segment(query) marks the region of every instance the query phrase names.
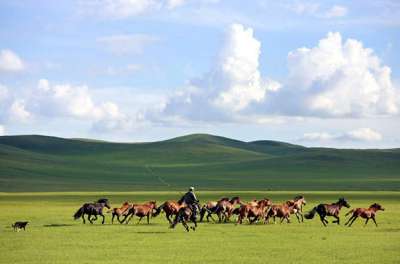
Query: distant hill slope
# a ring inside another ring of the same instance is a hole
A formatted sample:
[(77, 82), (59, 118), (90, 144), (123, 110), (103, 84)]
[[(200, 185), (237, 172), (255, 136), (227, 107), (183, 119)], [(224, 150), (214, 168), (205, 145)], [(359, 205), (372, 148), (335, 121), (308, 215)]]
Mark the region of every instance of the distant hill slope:
[(0, 136), (0, 191), (43, 191), (108, 190), (112, 191), (143, 190), (181, 190), (192, 184), (203, 189), (235, 190), (240, 189), (312, 190), (356, 190), (360, 189), (377, 190), (400, 190), (400, 149), (374, 150), (357, 150), (322, 148), (308, 148), (283, 142), (271, 141), (260, 141), (246, 142), (205, 134), (193, 134), (164, 141), (148, 143), (115, 143), (85, 139), (68, 139), (53, 137), (32, 135), (24, 136)]

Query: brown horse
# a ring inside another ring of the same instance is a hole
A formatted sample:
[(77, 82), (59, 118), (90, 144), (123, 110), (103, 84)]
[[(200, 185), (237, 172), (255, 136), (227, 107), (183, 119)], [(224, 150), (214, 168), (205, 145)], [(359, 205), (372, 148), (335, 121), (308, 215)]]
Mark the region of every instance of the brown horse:
[(197, 226), (196, 218), (194, 217), (192, 209), (188, 206), (185, 205), (181, 207), (175, 217), (174, 221), (171, 223), (170, 228), (175, 228), (175, 227), (180, 221), (185, 228), (188, 233), (190, 231), (187, 223), (191, 220), (194, 224), (194, 226), (189, 227), (194, 231), (195, 231)]
[(304, 197), (302, 196), (297, 196), (292, 200), (290, 200), (285, 203), (290, 207), (290, 214), (295, 214), (296, 217), (299, 223), (301, 218), (301, 222), (304, 222), (303, 211), (303, 206), (306, 205), (306, 201)]
[(329, 222), (324, 218), (327, 216), (332, 216), (337, 219), (332, 222), (333, 223), (337, 223), (338, 225), (340, 224), (340, 220), (339, 215), (340, 211), (343, 206), (349, 208), (350, 206), (347, 201), (343, 198), (340, 198), (336, 203), (328, 204), (320, 204), (315, 207), (308, 213), (305, 216), (306, 219), (311, 219), (314, 217), (315, 213), (319, 213), (320, 219), (324, 226)]
[[(251, 224), (255, 222), (260, 219), (264, 218), (265, 214), (267, 210), (271, 205), (272, 204), (271, 200), (267, 199), (263, 199), (259, 201), (258, 201), (256, 205), (252, 203), (246, 204), (242, 204), (240, 208), (239, 209), (239, 216), (237, 221), (236, 224), (242, 224), (243, 220), (243, 219), (247, 218)], [(253, 217), (253, 219), (250, 218)]]
[(116, 215), (117, 217), (117, 221), (118, 219), (119, 223), (120, 223), (124, 222), (120, 220), (120, 216), (124, 215), (125, 216), (128, 212), (131, 207), (131, 206), (128, 201), (124, 202), (120, 208), (114, 208), (110, 211), (108, 211), (112, 213), (112, 225), (115, 217)]
[(346, 215), (346, 216), (352, 213), (352, 215), (345, 224), (346, 225), (351, 226), (355, 220), (359, 217), (366, 219), (365, 226), (368, 223), (369, 219), (372, 219), (377, 227), (378, 226), (375, 219), (375, 214), (376, 216), (377, 211), (382, 210), (382, 211), (386, 210), (379, 204), (375, 203), (368, 208), (357, 208), (349, 211)]
[(272, 218), (273, 216), (274, 225), (276, 222), (276, 217), (278, 217), (281, 219), (280, 223), (282, 223), (286, 218), (287, 223), (290, 223), (290, 214), (293, 212), (297, 212), (297, 209), (294, 208), (294, 204), (290, 203), (290, 204), (286, 202), (280, 205), (272, 205), (268, 211), (267, 212), (265, 218), (265, 223), (268, 223), (271, 216)]
[(184, 207), (186, 205), (183, 203), (181, 204), (176, 201), (171, 200), (164, 202), (162, 205), (157, 208), (156, 207), (156, 211), (153, 216), (157, 216), (159, 214), (163, 211), (164, 211), (167, 219), (170, 224), (172, 224), (171, 216), (176, 216), (178, 213), (180, 208)]
[(217, 203), (215, 211), (218, 217), (220, 223), (222, 221), (224, 217), (224, 222), (228, 222), (234, 210), (236, 205), (241, 203), (240, 197), (236, 197), (238, 196), (234, 197), (230, 200), (229, 201), (225, 200), (221, 200)]
[(135, 215), (139, 217), (139, 219), (138, 224), (139, 224), (143, 217), (147, 217), (147, 222), (149, 225), (150, 216), (154, 216), (153, 210), (155, 210), (157, 206), (156, 203), (156, 201), (150, 201), (150, 202), (143, 204), (132, 204), (131, 207), (122, 222), (124, 222), (127, 217), (130, 216), (126, 223), (127, 225), (133, 217)]
[(208, 202), (204, 205), (203, 206), (200, 211), (200, 222), (202, 222), (204, 218), (204, 217), (207, 213), (206, 220), (207, 218), (207, 222), (209, 222), (209, 218), (210, 218), (215, 222), (214, 217), (213, 219), (212, 214), (216, 213), (217, 206), (219, 202), (224, 201), (229, 201), (229, 198), (225, 197), (217, 201), (210, 201)]

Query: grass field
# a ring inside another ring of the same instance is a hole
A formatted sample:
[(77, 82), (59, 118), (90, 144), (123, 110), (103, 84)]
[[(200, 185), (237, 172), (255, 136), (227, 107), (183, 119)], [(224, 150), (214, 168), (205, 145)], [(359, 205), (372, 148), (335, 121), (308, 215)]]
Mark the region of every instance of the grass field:
[[(0, 250), (0, 263), (217, 263), (388, 263), (400, 263), (400, 192), (302, 192), (307, 200), (306, 211), (312, 208), (315, 203), (336, 201), (338, 197), (343, 196), (348, 200), (352, 207), (364, 207), (374, 202), (382, 203), (386, 210), (378, 213), (377, 220), (380, 227), (376, 228), (371, 222), (365, 228), (360, 220), (354, 224), (352, 228), (331, 224), (325, 229), (317, 219), (309, 220), (301, 224), (293, 220), (292, 224), (260, 225), (244, 225), (204, 223), (200, 225), (197, 231), (186, 233), (181, 225), (174, 230), (169, 230), (163, 214), (152, 220), (150, 225), (145, 224), (111, 225), (109, 214), (105, 224), (84, 225), (78, 221), (73, 221), (72, 215), (81, 204), (102, 197), (109, 198), (113, 206), (118, 206), (124, 201), (146, 201), (155, 199), (159, 202), (169, 199), (175, 199), (181, 194), (176, 192), (131, 192), (127, 193), (0, 193)], [(293, 197), (299, 192), (198, 192), (201, 201), (211, 200), (224, 196), (240, 195), (243, 200), (267, 197), (276, 202), (281, 202)], [(10, 226), (15, 220), (27, 220), (32, 221), (26, 232), (13, 232)], [(343, 222), (346, 209), (341, 214)]]

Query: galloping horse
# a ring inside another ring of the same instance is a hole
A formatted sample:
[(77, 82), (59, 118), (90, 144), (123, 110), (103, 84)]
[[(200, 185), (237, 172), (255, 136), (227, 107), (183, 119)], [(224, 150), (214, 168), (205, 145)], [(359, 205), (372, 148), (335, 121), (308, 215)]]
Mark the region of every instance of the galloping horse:
[(346, 216), (352, 213), (352, 215), (345, 224), (346, 225), (351, 226), (355, 220), (359, 217), (366, 219), (365, 226), (368, 223), (369, 219), (372, 219), (377, 227), (378, 226), (375, 219), (375, 214), (376, 216), (377, 211), (382, 210), (382, 211), (386, 210), (379, 204), (375, 203), (368, 208), (357, 208), (349, 211), (346, 215)]
[(302, 211), (304, 205), (306, 205), (306, 201), (304, 197), (302, 196), (297, 196), (292, 200), (290, 200), (286, 202), (286, 203), (290, 209), (290, 214), (295, 214), (296, 217), (299, 223), (300, 223), (300, 219), (301, 217), (301, 222), (304, 222), (304, 219)]
[(142, 218), (146, 216), (147, 218), (147, 223), (149, 224), (150, 215), (151, 216), (155, 216), (155, 213), (154, 215), (153, 210), (155, 210), (157, 206), (156, 203), (156, 201), (150, 201), (150, 202), (143, 204), (132, 204), (131, 207), (122, 222), (124, 222), (127, 217), (130, 216), (126, 223), (127, 225), (133, 217), (135, 215), (139, 217), (138, 225), (141, 222)]
[(339, 215), (340, 211), (343, 206), (347, 208), (351, 207), (350, 206), (344, 198), (340, 198), (336, 203), (328, 204), (320, 204), (315, 207), (308, 213), (305, 216), (306, 219), (311, 219), (314, 217), (315, 213), (319, 213), (320, 219), (324, 226), (329, 222), (324, 218), (327, 216), (332, 216), (336, 218), (332, 223), (337, 223), (338, 225), (340, 224), (340, 220)]
[(290, 215), (294, 210), (296, 211), (297, 209), (294, 209), (294, 205), (293, 204), (289, 205), (287, 202), (281, 205), (272, 205), (270, 208), (267, 212), (265, 218), (265, 223), (268, 223), (270, 217), (273, 217), (274, 225), (276, 221), (275, 222), (276, 217), (279, 217), (281, 219), (280, 223), (282, 223), (286, 218), (287, 223), (290, 223)]
[(171, 223), (170, 228), (175, 228), (175, 227), (180, 221), (188, 233), (190, 231), (188, 226), (187, 222), (192, 221), (194, 224), (194, 226), (191, 226), (190, 229), (192, 229), (194, 232), (197, 226), (196, 218), (194, 217), (193, 212), (190, 207), (189, 207), (185, 205), (182, 207), (181, 207), (175, 217), (174, 221)]
[(225, 200), (221, 200), (217, 203), (215, 211), (218, 217), (220, 223), (221, 222), (224, 217), (224, 221), (227, 222), (231, 216), (234, 209), (237, 204), (241, 204), (240, 197), (236, 197), (238, 196), (234, 197), (230, 200), (229, 201)]
[[(259, 201), (258, 200), (257, 205), (253, 206), (255, 205), (252, 203), (240, 205), (242, 206), (239, 209), (239, 216), (236, 224), (242, 224), (243, 220), (243, 219), (247, 218), (251, 224), (260, 219), (260, 218), (264, 218), (266, 210), (272, 205), (271, 200), (267, 199), (263, 199)], [(249, 218), (253, 217), (253, 219)]]
[(207, 213), (206, 219), (208, 223), (209, 221), (210, 216), (212, 220), (215, 221), (213, 217), (212, 216), (213, 213), (216, 213), (217, 207), (218, 209), (217, 204), (221, 201), (229, 201), (229, 198), (225, 197), (223, 198), (222, 198), (218, 201), (210, 201), (208, 202), (204, 205), (203, 206), (200, 211), (200, 222), (202, 222), (206, 213)]
[(115, 217), (116, 215), (119, 222), (120, 223), (124, 222), (120, 220), (120, 216), (122, 215), (126, 215), (131, 207), (131, 206), (128, 201), (124, 202), (120, 208), (114, 208), (110, 211), (112, 214), (112, 225)]
[(183, 203), (181, 204), (176, 201), (170, 200), (165, 202), (154, 211), (156, 211), (153, 215), (153, 216), (157, 216), (159, 214), (163, 211), (164, 211), (167, 219), (170, 224), (172, 224), (172, 221), (170, 217), (178, 214), (180, 208), (184, 207), (186, 205)]
[[(102, 217), (102, 223), (103, 225), (105, 221), (105, 217), (103, 214), (103, 208), (106, 207), (109, 209), (111, 208), (109, 204), (109, 203), (108, 199), (103, 198), (96, 201), (98, 202), (92, 203), (87, 203), (83, 204), (81, 208), (80, 207), (73, 217), (76, 220), (81, 217), (83, 221), (84, 225), (85, 224), (85, 220), (84, 215), (86, 214), (88, 215), (88, 219), (91, 224), (93, 224), (93, 220), (96, 221), (97, 219), (97, 215), (103, 216)], [(93, 216), (94, 214), (95, 218), (96, 219), (91, 219), (92, 214)]]

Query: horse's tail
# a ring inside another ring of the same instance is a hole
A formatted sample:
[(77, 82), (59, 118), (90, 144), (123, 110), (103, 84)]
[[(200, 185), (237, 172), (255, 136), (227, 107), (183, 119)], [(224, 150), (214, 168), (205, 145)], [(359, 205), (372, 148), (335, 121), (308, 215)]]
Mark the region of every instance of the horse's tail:
[(84, 212), (84, 208), (82, 205), (82, 207), (78, 209), (76, 213), (75, 213), (73, 217), (74, 217), (74, 221), (75, 220), (79, 219), (83, 214)]
[(355, 209), (353, 209), (351, 210), (344, 215), (347, 216), (355, 211)]
[(313, 219), (313, 216), (314, 218), (316, 211), (317, 213), (317, 206), (315, 207), (310, 211), (303, 216), (307, 219)]

